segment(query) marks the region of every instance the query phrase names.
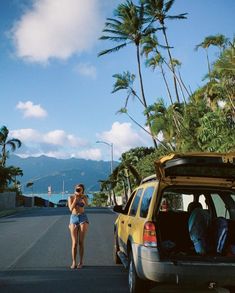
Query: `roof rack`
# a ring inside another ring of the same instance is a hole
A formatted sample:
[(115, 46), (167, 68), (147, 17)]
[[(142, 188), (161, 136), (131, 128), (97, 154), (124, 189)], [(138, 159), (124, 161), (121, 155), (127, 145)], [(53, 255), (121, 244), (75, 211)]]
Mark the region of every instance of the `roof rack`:
[(141, 184), (148, 182), (155, 181), (157, 180), (157, 178), (156, 174), (152, 174), (154, 175), (151, 175), (143, 179), (142, 178)]

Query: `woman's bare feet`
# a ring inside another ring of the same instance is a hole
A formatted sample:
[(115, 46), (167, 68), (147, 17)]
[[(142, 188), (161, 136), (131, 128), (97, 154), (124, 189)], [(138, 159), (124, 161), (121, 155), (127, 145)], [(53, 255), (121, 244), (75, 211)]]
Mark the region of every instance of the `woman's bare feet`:
[(80, 269), (84, 266), (82, 265), (84, 264), (80, 263), (77, 265), (77, 269)]
[(76, 268), (76, 264), (75, 263), (71, 263), (73, 264), (69, 267), (72, 269), (75, 269)]

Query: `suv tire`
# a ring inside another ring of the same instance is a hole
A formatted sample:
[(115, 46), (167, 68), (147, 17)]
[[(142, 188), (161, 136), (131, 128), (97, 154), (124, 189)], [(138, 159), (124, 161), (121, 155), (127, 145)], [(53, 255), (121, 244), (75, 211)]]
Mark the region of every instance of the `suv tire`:
[(115, 264), (121, 264), (121, 261), (117, 253), (119, 251), (119, 247), (118, 242), (117, 235), (115, 232), (114, 237), (113, 252), (113, 260)]
[(133, 255), (132, 250), (129, 255), (129, 270), (128, 274), (129, 292), (132, 293), (145, 293), (149, 292), (150, 286), (149, 287), (149, 282), (141, 279), (138, 276), (136, 272), (135, 266), (133, 258)]

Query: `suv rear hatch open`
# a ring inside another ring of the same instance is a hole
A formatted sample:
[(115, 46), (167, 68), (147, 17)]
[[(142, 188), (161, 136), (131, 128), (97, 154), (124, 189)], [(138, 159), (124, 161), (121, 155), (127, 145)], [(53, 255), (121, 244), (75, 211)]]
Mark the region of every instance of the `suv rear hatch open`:
[(204, 185), (226, 187), (230, 188), (235, 189), (235, 152), (226, 154), (210, 153), (197, 153), (177, 154), (173, 154), (164, 157), (155, 163), (156, 174), (158, 179), (163, 182), (167, 182), (171, 184), (191, 184), (200, 182), (204, 184)]
[[(193, 260), (219, 262), (223, 261), (235, 263), (235, 153), (224, 154), (210, 153), (191, 153), (189, 154), (174, 154), (163, 158), (155, 163), (157, 176), (163, 187), (158, 195), (158, 206), (156, 220), (156, 226), (158, 237), (158, 242), (162, 257), (173, 260), (188, 259)], [(195, 248), (189, 229), (189, 219), (191, 215), (189, 208), (192, 203), (201, 205), (202, 211), (207, 215), (210, 223), (206, 229), (201, 228), (208, 232), (209, 249), (204, 253), (198, 253)], [(217, 223), (222, 217), (227, 222), (228, 228), (223, 248), (218, 253), (217, 246), (217, 233), (213, 227), (217, 227)]]
[(174, 154), (164, 157), (155, 163), (156, 171), (158, 179), (161, 180), (165, 179), (168, 177), (172, 178), (181, 176), (188, 177), (202, 177), (217, 178), (234, 181), (235, 179), (235, 152), (226, 154), (210, 153), (196, 153), (178, 154)]

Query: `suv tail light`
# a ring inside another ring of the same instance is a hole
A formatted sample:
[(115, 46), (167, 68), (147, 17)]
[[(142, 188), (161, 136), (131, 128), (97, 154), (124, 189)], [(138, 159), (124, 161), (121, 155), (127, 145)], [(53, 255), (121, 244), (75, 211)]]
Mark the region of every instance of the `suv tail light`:
[(152, 222), (146, 222), (144, 226), (143, 239), (144, 245), (147, 247), (157, 247), (157, 242), (156, 231), (155, 224)]

